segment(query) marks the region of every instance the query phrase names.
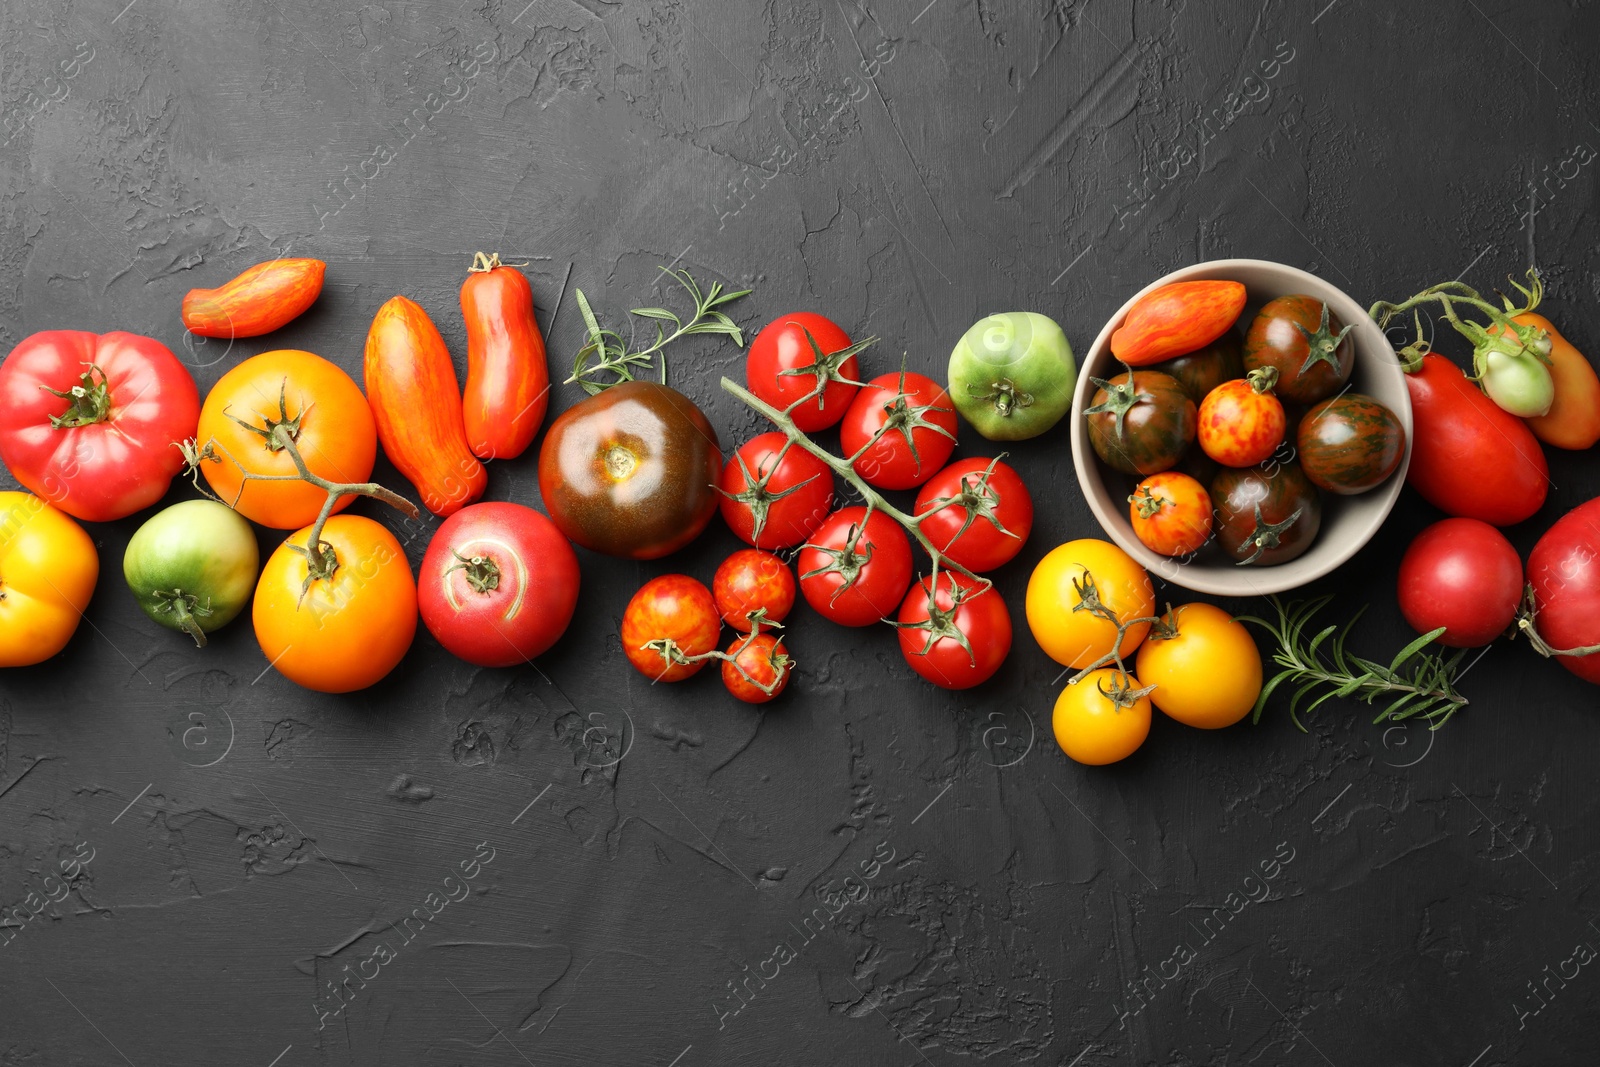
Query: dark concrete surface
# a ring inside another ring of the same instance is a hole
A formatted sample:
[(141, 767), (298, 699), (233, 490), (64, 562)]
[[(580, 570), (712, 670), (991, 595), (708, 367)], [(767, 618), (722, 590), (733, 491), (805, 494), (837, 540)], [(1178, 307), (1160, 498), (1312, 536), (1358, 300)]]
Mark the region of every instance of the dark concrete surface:
[[(569, 635), (534, 668), (475, 671), (423, 634), (389, 680), (351, 698), (308, 694), (271, 671), (243, 621), (200, 650), (145, 620), (121, 584), (116, 565), (138, 519), (91, 527), (106, 566), (85, 626), (53, 662), (0, 675), (0, 907), (15, 910), (0, 936), (0, 1065), (23, 1065), (1010, 1064), (1564, 1065), (1593, 1063), (1600, 1011), (1596, 691), (1518, 645), (1494, 645), (1463, 683), (1473, 705), (1440, 733), (1373, 726), (1363, 706), (1325, 705), (1302, 735), (1276, 706), (1261, 725), (1208, 735), (1161, 720), (1135, 759), (1096, 771), (1067, 762), (1047, 734), (1058, 673), (1022, 627), (1021, 593), (1033, 563), (1062, 539), (1099, 534), (1076, 488), (1065, 429), (1012, 450), (1041, 507), (1031, 544), (998, 578), (1020, 630), (1002, 675), (977, 692), (951, 696), (914, 678), (887, 631), (839, 631), (801, 607), (788, 633), (801, 666), (790, 692), (763, 714), (728, 700), (713, 677), (652, 689), (622, 661), (614, 634), (625, 601), (646, 576), (678, 569), (706, 578), (735, 541), (720, 525), (675, 559), (639, 566), (581, 553), (585, 593)], [(204, 389), (244, 354), (307, 347), (356, 372), (370, 315), (396, 292), (420, 300), (464, 358), (456, 290), (475, 249), (527, 261), (558, 369), (582, 343), (574, 287), (616, 317), (649, 298), (662, 263), (757, 290), (735, 310), (747, 327), (803, 307), (883, 338), (867, 366), (942, 372), (951, 344), (980, 313), (1017, 308), (1052, 314), (1081, 351), (1126, 295), (1160, 273), (1203, 258), (1258, 255), (1319, 272), (1365, 303), (1460, 275), (1484, 289), (1532, 263), (1547, 272), (1549, 311), (1581, 348), (1600, 353), (1597, 175), (1600, 6), (1590, 0), (1264, 0), (934, 0), (377, 2), (286, 0), (13, 0), (0, 9), (0, 340), (58, 327), (147, 332), (181, 353)], [(235, 344), (188, 340), (177, 316), (182, 293), (283, 253), (326, 258), (329, 282), (315, 309), (278, 335)], [(1358, 642), (1379, 654), (1408, 636), (1392, 600), (1398, 552), (1435, 515), (1409, 491), (1381, 536), (1329, 582), (1339, 618), (1371, 603)], [(714, 384), (742, 355), (706, 340), (676, 352), (674, 378), (733, 444), (761, 427)], [(1558, 454), (1549, 504), (1510, 536), (1524, 552), (1555, 517), (1600, 490), (1595, 456)], [(539, 504), (532, 456), (492, 466), (490, 497)], [(434, 527), (389, 518), (416, 564)], [(70, 897), (39, 908), (42, 877), (72, 873)], [(398, 925), (418, 906), (438, 912), (422, 931)], [(969, 430), (962, 452), (991, 453)]]

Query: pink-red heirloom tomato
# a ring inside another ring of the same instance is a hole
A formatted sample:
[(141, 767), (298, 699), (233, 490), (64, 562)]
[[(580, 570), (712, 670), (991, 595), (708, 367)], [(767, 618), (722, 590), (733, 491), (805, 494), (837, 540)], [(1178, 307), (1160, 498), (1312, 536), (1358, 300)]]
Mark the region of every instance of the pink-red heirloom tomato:
[(550, 517), (564, 534), (579, 545), (609, 555), (641, 560), (660, 558), (683, 547), (700, 534), (718, 509), (717, 483), (722, 471), (722, 458), (715, 430), (689, 398), (666, 386), (647, 381), (628, 381), (586, 398), (560, 414), (549, 426), (539, 457), (539, 487)]
[(776, 698), (787, 687), (792, 667), (792, 662), (782, 641), (771, 633), (744, 634), (736, 638), (725, 653), (733, 659), (721, 661), (721, 678), (727, 690), (739, 700), (753, 704), (765, 703)]
[(763, 401), (782, 410), (817, 391), (819, 383), (826, 383), (819, 394), (789, 413), (798, 428), (808, 433), (831, 427), (842, 419), (859, 386), (856, 355), (872, 343), (872, 338), (854, 344), (844, 330), (821, 315), (799, 312), (775, 318), (752, 339), (747, 356), (747, 381), (750, 391)]
[(854, 470), (872, 485), (888, 489), (910, 489), (928, 480), (946, 463), (956, 444), (957, 417), (953, 403), (942, 386), (924, 375), (904, 371), (877, 376), (855, 396), (840, 428), (841, 448), (853, 461)]
[(1284, 440), (1287, 422), (1283, 405), (1272, 392), (1277, 372), (1270, 367), (1251, 372), (1246, 378), (1226, 381), (1208, 393), (1198, 409), (1198, 441), (1205, 454), (1220, 464), (1231, 467), (1249, 467), (1267, 460)]
[(1404, 618), (1421, 634), (1443, 626), (1447, 631), (1436, 640), (1442, 645), (1463, 648), (1485, 645), (1508, 630), (1524, 591), (1522, 563), (1513, 546), (1496, 528), (1478, 519), (1448, 518), (1426, 528), (1411, 542), (1400, 563), (1397, 598)]
[(762, 434), (743, 444), (723, 468), (719, 484), (721, 513), (731, 530), (744, 541), (759, 548), (774, 549), (790, 548), (803, 542), (831, 511), (833, 495), (833, 473), (823, 461), (800, 447), (789, 444), (785, 434), (775, 431)]
[(775, 555), (756, 549), (742, 549), (731, 554), (716, 570), (712, 586), (714, 601), (723, 620), (738, 631), (749, 632), (753, 627), (752, 614), (761, 625), (782, 623), (792, 609), (797, 591), (796, 580), (790, 567)]
[(256, 638), (268, 663), (287, 678), (305, 688), (328, 693), (346, 693), (373, 685), (398, 665), (414, 639), (418, 616), (416, 584), (400, 543), (382, 524), (362, 516), (334, 515), (324, 525), (320, 540), (332, 549), (338, 564), (331, 577), (308, 580), (308, 559), (304, 550), (310, 527), (290, 535), (267, 560), (258, 583), (251, 609)]
[(679, 574), (669, 574), (652, 579), (639, 589), (625, 609), (621, 627), (621, 641), (624, 653), (633, 666), (653, 681), (674, 682), (686, 679), (701, 670), (708, 660), (682, 661), (689, 658), (704, 656), (715, 649), (720, 635), (720, 620), (711, 591), (695, 578)]
[(579, 563), (569, 543), (545, 516), (527, 507), (506, 501), (472, 504), (446, 519), (431, 539), (419, 572), (418, 587), (420, 615), (429, 632), (449, 651), (467, 662), (486, 667), (512, 666), (540, 656), (562, 636), (572, 618), (580, 588)]
[(815, 611), (834, 622), (848, 626), (869, 626), (896, 610), (912, 578), (912, 563), (909, 539), (900, 525), (881, 512), (873, 511), (869, 520), (866, 507), (854, 506), (839, 509), (824, 522), (798, 554), (801, 593)]
[(1110, 345), (1113, 355), (1127, 366), (1142, 367), (1194, 351), (1221, 337), (1238, 318), (1246, 299), (1246, 287), (1239, 282), (1224, 280), (1199, 280), (1166, 284), (1144, 295), (1129, 310), (1122, 325), (1112, 335)]
[[(1538, 541), (1527, 560), (1526, 577), (1531, 588), (1537, 634), (1548, 648), (1565, 651), (1600, 646), (1600, 497), (1574, 508), (1554, 524)], [(1579, 677), (1600, 684), (1600, 654), (1591, 653), (1556, 657), (1558, 663)]]
[(1032, 499), (1023, 481), (1013, 468), (998, 459), (969, 458), (951, 463), (921, 488), (915, 506), (921, 532), (948, 558), (974, 572), (981, 573), (1004, 565), (1020, 551), (1031, 531), (1034, 513)]
[(1531, 517), (1544, 503), (1549, 483), (1547, 460), (1527, 422), (1500, 409), (1447, 358), (1430, 352), (1413, 368), (1407, 367), (1406, 380), (1413, 406), (1414, 430), (1407, 481), (1431, 504), (1450, 515), (1480, 519), (1498, 527), (1513, 525)]
[(195, 436), (200, 404), (194, 379), (168, 348), (150, 338), (119, 331), (100, 335), (84, 331), (58, 330), (35, 333), (18, 344), (0, 366), (0, 458), (20, 484), (65, 512), (88, 521), (112, 521), (156, 503), (185, 462), (177, 444)]
[(61, 651), (75, 632), (93, 593), (98, 577), (98, 553), (88, 534), (65, 514), (33, 495), (12, 491), (0, 492), (0, 668), (38, 664)]
[(916, 673), (942, 688), (957, 690), (973, 687), (991, 678), (1007, 657), (1012, 643), (1012, 624), (1004, 600), (996, 590), (954, 571), (939, 573), (936, 591), (926, 577), (913, 586), (900, 608), (896, 621), (902, 655)]

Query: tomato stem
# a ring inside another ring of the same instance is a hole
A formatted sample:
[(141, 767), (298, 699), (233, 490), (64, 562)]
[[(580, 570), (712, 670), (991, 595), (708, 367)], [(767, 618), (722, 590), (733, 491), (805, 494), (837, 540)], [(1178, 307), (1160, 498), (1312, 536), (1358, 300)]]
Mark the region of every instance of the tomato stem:
[(482, 555), (467, 557), (453, 551), (457, 562), (446, 568), (443, 574), (448, 574), (457, 570), (462, 570), (469, 584), (477, 594), (487, 594), (498, 588), (501, 572), (500, 568), (494, 559)]
[(85, 364), (89, 368), (80, 375), (78, 384), (65, 391), (40, 386), (54, 396), (70, 400), (70, 405), (61, 415), (49, 417), (53, 429), (73, 428), (103, 422), (110, 416), (111, 398), (107, 380), (103, 370), (96, 364)]
[(1520, 632), (1525, 635), (1536, 652), (1545, 658), (1560, 657), (1580, 657), (1600, 653), (1600, 644), (1564, 649), (1556, 649), (1543, 639), (1536, 629), (1535, 618), (1537, 613), (1533, 587), (1530, 582), (1525, 588), (1522, 606), (1516, 619), (1513, 634)]
[(207, 637), (198, 620), (213, 614), (208, 602), (202, 606), (197, 596), (175, 588), (170, 591), (158, 590), (153, 593), (157, 610), (171, 615), (178, 627), (192, 636), (198, 647), (206, 647)]

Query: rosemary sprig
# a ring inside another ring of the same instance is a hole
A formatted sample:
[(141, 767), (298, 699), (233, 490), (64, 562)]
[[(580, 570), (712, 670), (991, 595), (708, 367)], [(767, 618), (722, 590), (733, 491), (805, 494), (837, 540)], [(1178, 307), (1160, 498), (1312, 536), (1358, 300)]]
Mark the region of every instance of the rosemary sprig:
[(1331, 596), (1285, 605), (1276, 597), (1269, 597), (1277, 614), (1277, 622), (1246, 616), (1240, 620), (1255, 624), (1272, 635), (1278, 646), (1271, 659), (1283, 669), (1264, 685), (1253, 711), (1252, 721), (1257, 721), (1274, 690), (1289, 682), (1297, 685), (1288, 710), (1297, 728), (1306, 731), (1299, 718), (1301, 702), (1316, 694), (1304, 710), (1307, 714), (1329, 699), (1342, 696), (1373, 704), (1381, 699), (1389, 701), (1373, 722), (1424, 717), (1432, 730), (1440, 728), (1469, 701), (1454, 689), (1456, 673), (1466, 649), (1452, 655), (1423, 653), (1424, 648), (1445, 632), (1443, 626), (1417, 638), (1401, 649), (1387, 665), (1348, 653), (1344, 645), (1361, 612), (1342, 627), (1332, 624), (1306, 636), (1311, 619), (1331, 600)]
[[(575, 297), (588, 333), (588, 341), (577, 353), (567, 384), (577, 383), (591, 396), (613, 385), (635, 380), (635, 372), (648, 370), (660, 356), (660, 381), (667, 382), (665, 347), (683, 337), (699, 334), (718, 334), (732, 337), (738, 346), (744, 345), (741, 328), (719, 308), (748, 294), (751, 290), (724, 292), (721, 282), (714, 283), (704, 292), (687, 270), (661, 268), (687, 291), (695, 305), (694, 314), (687, 323), (669, 309), (660, 307), (634, 308), (630, 314), (656, 323), (655, 341), (637, 352), (617, 331), (602, 328), (582, 290), (575, 290)], [(669, 335), (664, 328), (669, 321), (675, 327)]]

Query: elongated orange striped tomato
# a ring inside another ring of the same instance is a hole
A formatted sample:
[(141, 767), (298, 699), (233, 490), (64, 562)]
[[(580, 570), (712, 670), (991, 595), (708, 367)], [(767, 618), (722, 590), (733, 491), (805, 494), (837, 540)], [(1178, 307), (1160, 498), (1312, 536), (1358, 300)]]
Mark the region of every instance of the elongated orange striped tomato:
[(479, 498), (487, 486), (487, 472), (468, 447), (463, 420), (460, 389), (449, 352), (434, 323), (417, 303), (398, 295), (380, 307), (371, 326), (365, 347), (364, 374), (367, 395), (385, 454), (416, 487), (426, 507), (437, 516), (446, 517)]
[(217, 289), (191, 289), (182, 302), (182, 319), (189, 332), (205, 337), (234, 339), (258, 336), (280, 328), (300, 315), (319, 297), (327, 264), (319, 259), (297, 258), (276, 260), (253, 266)]
[(500, 264), (498, 254), (477, 253), (470, 274), (460, 289), (460, 303), (466, 327), (468, 371), (463, 402), (465, 429), (471, 451), (482, 460), (514, 458), (527, 449), (541, 426), (548, 406), (549, 379), (545, 347), (535, 316), (531, 287), (525, 275), (514, 266)]
[[(1532, 312), (1514, 316), (1516, 322), (1545, 329), (1551, 338), (1550, 369), (1555, 385), (1555, 394), (1551, 408), (1545, 415), (1528, 418), (1527, 423), (1541, 441), (1570, 451), (1587, 449), (1600, 441), (1600, 379), (1586, 357), (1562, 335), (1546, 317)], [(1489, 333), (1499, 333), (1499, 327), (1490, 327)]]
[(1113, 356), (1129, 366), (1145, 366), (1197, 350), (1221, 337), (1236, 321), (1244, 306), (1247, 291), (1241, 283), (1227, 280), (1201, 280), (1172, 283), (1154, 290), (1138, 300), (1129, 311), (1122, 325), (1112, 334), (1110, 345)]

